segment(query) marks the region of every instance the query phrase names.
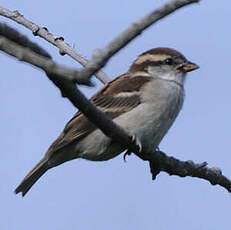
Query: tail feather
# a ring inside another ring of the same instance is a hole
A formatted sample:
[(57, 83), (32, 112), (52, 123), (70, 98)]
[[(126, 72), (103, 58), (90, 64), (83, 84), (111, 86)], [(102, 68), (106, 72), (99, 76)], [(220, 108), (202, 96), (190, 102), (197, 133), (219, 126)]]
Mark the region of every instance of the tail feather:
[(49, 168), (47, 159), (44, 158), (31, 170), (23, 180), (19, 186), (15, 189), (15, 193), (17, 194), (21, 192), (23, 197), (24, 196), (36, 182)]

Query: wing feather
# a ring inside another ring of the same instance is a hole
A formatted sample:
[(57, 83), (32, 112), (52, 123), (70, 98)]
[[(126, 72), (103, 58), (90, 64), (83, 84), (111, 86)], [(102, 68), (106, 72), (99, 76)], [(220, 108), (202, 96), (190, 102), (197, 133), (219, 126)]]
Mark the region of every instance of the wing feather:
[[(150, 81), (150, 78), (142, 76), (143, 77), (131, 77), (128, 75), (123, 75), (111, 82), (101, 89), (96, 95), (91, 98), (91, 102), (97, 106), (101, 110), (112, 119), (116, 118), (122, 114), (131, 110), (140, 104), (140, 95), (139, 90), (146, 82)], [(95, 130), (97, 127), (92, 123), (79, 111), (67, 124), (64, 130), (54, 143), (51, 146), (48, 152), (54, 152), (67, 145), (74, 141), (78, 141), (80, 140)]]

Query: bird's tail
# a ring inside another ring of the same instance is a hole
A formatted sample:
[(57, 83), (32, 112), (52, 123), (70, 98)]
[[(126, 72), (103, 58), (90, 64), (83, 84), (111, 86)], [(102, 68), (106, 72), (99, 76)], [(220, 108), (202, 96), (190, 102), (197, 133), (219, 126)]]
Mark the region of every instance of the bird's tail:
[(27, 193), (37, 180), (49, 169), (48, 165), (48, 161), (47, 158), (43, 158), (27, 175), (23, 180), (19, 186), (15, 189), (15, 192), (16, 194), (21, 192), (23, 197), (26, 193)]

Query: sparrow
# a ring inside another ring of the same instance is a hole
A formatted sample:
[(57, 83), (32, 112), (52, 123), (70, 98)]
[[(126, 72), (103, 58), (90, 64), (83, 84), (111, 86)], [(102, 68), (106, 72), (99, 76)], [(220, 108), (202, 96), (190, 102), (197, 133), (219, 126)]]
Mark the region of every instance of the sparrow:
[[(185, 77), (188, 72), (198, 69), (199, 66), (189, 61), (179, 52), (173, 49), (167, 48), (155, 48), (141, 54), (134, 62), (126, 73), (118, 77), (107, 84), (89, 100), (115, 122), (126, 130), (130, 134), (135, 136), (142, 146), (142, 150), (151, 152), (156, 149), (163, 138), (176, 118), (182, 107), (184, 99), (184, 87)], [(113, 158), (126, 150), (125, 147), (108, 137), (99, 129), (85, 117), (83, 113), (77, 112), (75, 116), (68, 122), (63, 131), (50, 147), (45, 155), (39, 163), (32, 169), (15, 190), (16, 194), (21, 192), (23, 197), (27, 193), (38, 179), (48, 170), (65, 162), (78, 158), (82, 158), (93, 161), (105, 161)]]

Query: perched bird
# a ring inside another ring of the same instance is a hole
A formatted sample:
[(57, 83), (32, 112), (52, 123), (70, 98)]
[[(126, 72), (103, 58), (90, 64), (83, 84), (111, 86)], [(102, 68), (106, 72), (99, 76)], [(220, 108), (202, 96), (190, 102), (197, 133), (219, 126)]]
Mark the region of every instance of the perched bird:
[[(91, 98), (91, 102), (94, 104), (115, 122), (125, 129), (129, 133), (137, 138), (145, 151), (152, 151), (157, 148), (160, 142), (174, 121), (182, 107), (184, 96), (184, 85), (186, 73), (200, 68), (195, 64), (188, 61), (182, 54), (175, 50), (168, 48), (156, 48), (143, 53), (134, 61), (127, 73), (120, 76), (103, 87), (96, 95)], [(78, 158), (82, 158), (93, 161), (105, 161), (113, 158), (125, 150), (123, 146), (106, 136), (79, 111), (67, 124), (63, 131), (50, 147), (42, 160), (33, 168), (16, 189), (15, 193), (21, 192), (23, 197), (33, 185), (46, 171), (67, 161)]]

